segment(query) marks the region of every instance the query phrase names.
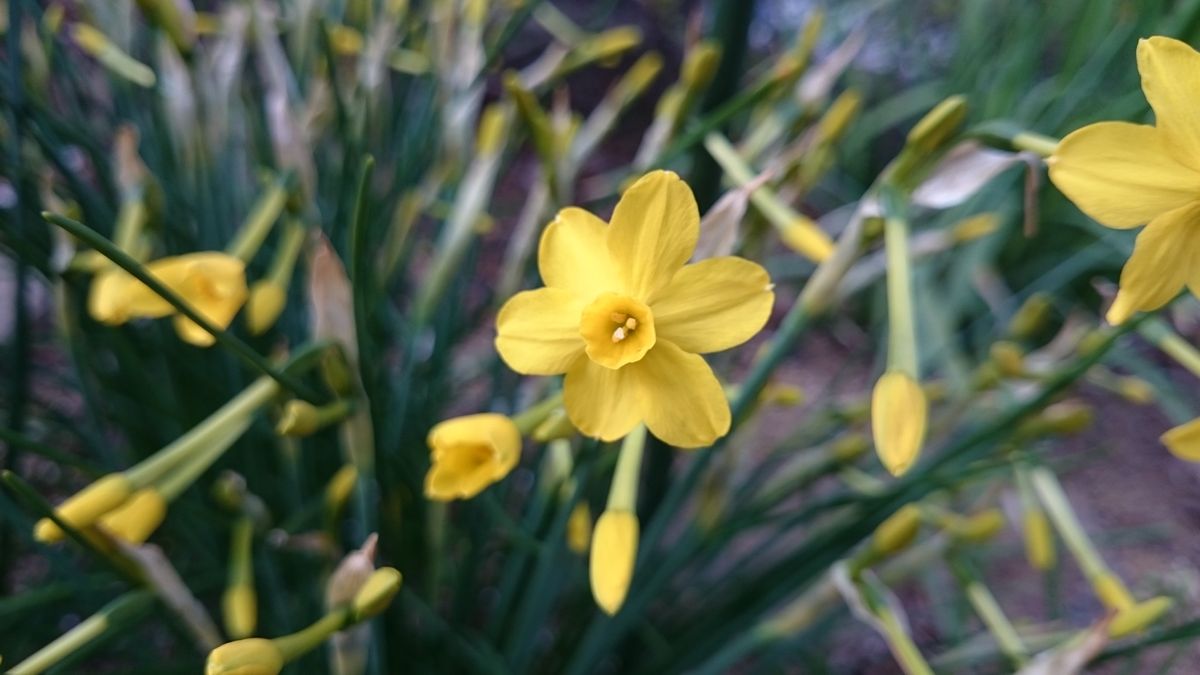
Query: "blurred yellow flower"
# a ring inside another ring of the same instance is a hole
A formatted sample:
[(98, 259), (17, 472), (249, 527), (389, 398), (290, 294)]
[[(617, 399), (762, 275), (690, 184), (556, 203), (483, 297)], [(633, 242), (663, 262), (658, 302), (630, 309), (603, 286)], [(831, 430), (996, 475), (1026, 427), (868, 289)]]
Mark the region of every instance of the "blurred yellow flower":
[(506, 416), (493, 413), (484, 413), (455, 418), (441, 422), (430, 431), (427, 441), (432, 453), (432, 465), (426, 475), (425, 492), (428, 498), (440, 501), (472, 498), (490, 485), (504, 478), (518, 463), (521, 450), (521, 435), (515, 424)]
[[(146, 265), (147, 271), (193, 307), (198, 313), (219, 328), (225, 329), (246, 301), (247, 293), (244, 262), (236, 257), (217, 252), (199, 252), (159, 259)], [(124, 270), (112, 269), (96, 275), (89, 297), (89, 312), (96, 321), (114, 325), (123, 323), (133, 318), (158, 318), (175, 314), (174, 307)], [(210, 346), (216, 339), (194, 322), (182, 315), (175, 315), (175, 327), (182, 339), (197, 346)]]
[(282, 670), (284, 663), (283, 655), (275, 643), (270, 640), (259, 638), (248, 638), (220, 645), (210, 652), (206, 662), (205, 675), (276, 675)]
[(517, 372), (534, 375), (565, 374), (564, 406), (571, 421), (582, 433), (608, 441), (622, 437), (643, 421), (658, 438), (677, 447), (703, 447), (729, 431), (730, 409), (718, 379), (700, 354), (725, 350), (745, 342), (763, 328), (773, 305), (772, 285), (766, 271), (756, 263), (737, 257), (712, 258), (686, 266), (697, 243), (699, 212), (690, 188), (674, 172), (656, 171), (643, 176), (622, 195), (609, 224), (580, 208), (562, 209), (542, 234), (537, 262), (546, 287), (517, 294), (506, 303), (498, 315), (496, 347), (504, 361)]
[(638, 546), (639, 524), (636, 514), (623, 510), (606, 510), (598, 520), (593, 536), (589, 569), (592, 592), (597, 603), (606, 614), (613, 615), (619, 610), (625, 599), (632, 579)]
[(160, 490), (150, 487), (137, 491), (121, 506), (109, 512), (99, 519), (98, 525), (110, 534), (131, 543), (138, 544), (145, 542), (164, 520), (167, 510), (167, 502)]
[(873, 391), (871, 411), (872, 419), (872, 432), (877, 453), (882, 463), (893, 476), (900, 476), (909, 469), (919, 454), (925, 435), (927, 412), (927, 402), (923, 391), (915, 379), (901, 371), (889, 370), (878, 380)]
[(1177, 426), (1167, 431), (1160, 437), (1160, 441), (1165, 445), (1172, 454), (1181, 459), (1196, 462), (1200, 461), (1200, 417), (1182, 425)]
[(1121, 274), (1119, 292), (1106, 318), (1116, 326), (1136, 312), (1158, 309), (1177, 295), (1185, 286), (1200, 296), (1200, 155), (1200, 118), (1194, 101), (1200, 93), (1200, 55), (1185, 43), (1159, 36), (1139, 41), (1136, 55), (1143, 91), (1156, 116), (1155, 126), (1118, 122), (1102, 122), (1086, 126), (1066, 136), (1048, 160), (1050, 177), (1057, 187), (1090, 217), (1111, 228), (1126, 229), (1148, 224), (1137, 237), (1134, 249)]
[(581, 500), (573, 509), (568, 519), (566, 535), (568, 548), (574, 553), (581, 555), (587, 552), (591, 543), (592, 527), (592, 517), (590, 508), (587, 502)]

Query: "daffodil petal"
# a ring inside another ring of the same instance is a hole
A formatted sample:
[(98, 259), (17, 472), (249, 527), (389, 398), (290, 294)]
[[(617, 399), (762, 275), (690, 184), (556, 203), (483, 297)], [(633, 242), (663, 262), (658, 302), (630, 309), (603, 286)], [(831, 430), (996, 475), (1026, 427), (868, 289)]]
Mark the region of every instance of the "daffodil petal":
[(612, 441), (627, 435), (640, 421), (635, 383), (631, 375), (631, 368), (634, 364), (617, 369), (610, 369), (595, 363), (585, 356), (580, 356), (567, 372), (564, 381), (564, 407), (571, 422), (583, 434), (606, 441)]
[(1137, 311), (1151, 311), (1161, 307), (1174, 298), (1197, 273), (1196, 263), (1200, 261), (1200, 202), (1195, 202), (1155, 218), (1139, 233), (1131, 256), (1122, 270), (1118, 294), (1106, 317), (1110, 324), (1120, 325)]
[(618, 283), (606, 244), (608, 226), (603, 220), (581, 208), (569, 207), (559, 211), (555, 218), (545, 229), (540, 240), (538, 256), (539, 271), (546, 286), (568, 290), (586, 301), (607, 290), (612, 290)]
[(1187, 461), (1200, 462), (1200, 417), (1182, 425), (1174, 427), (1163, 434), (1160, 440), (1174, 456)]
[[(247, 292), (244, 282), (240, 289), (235, 289), (219, 298), (191, 298), (191, 304), (198, 313), (217, 328), (224, 330), (229, 326), (247, 298)], [(210, 346), (216, 341), (213, 335), (184, 315), (176, 315), (174, 322), (177, 333), (185, 341), (197, 346)]]
[(607, 249), (612, 259), (620, 262), (618, 272), (624, 281), (626, 293), (643, 301), (668, 283), (692, 255), (699, 237), (699, 217), (698, 208), (690, 187), (674, 172), (652, 171), (636, 181), (622, 196), (615, 208), (607, 236)]
[(1144, 93), (1155, 114), (1155, 125), (1168, 137), (1167, 149), (1185, 163), (1200, 169), (1200, 111), (1195, 104), (1196, 91), (1200, 91), (1200, 54), (1184, 42), (1163, 36), (1156, 36), (1138, 41), (1137, 60)]
[(1180, 163), (1168, 152), (1166, 138), (1161, 131), (1153, 127), (1122, 122), (1101, 122), (1078, 129), (1064, 138), (1049, 161), (1049, 176), (1056, 186), (1083, 211), (1098, 222), (1113, 228), (1129, 228), (1143, 224), (1162, 214), (1200, 198), (1200, 173)]
[(742, 344), (760, 331), (769, 317), (774, 301), (772, 285), (765, 269), (756, 263), (736, 256), (709, 259), (685, 266), (659, 294), (651, 306), (658, 335), (688, 352), (705, 353), (720, 351)]
[(518, 372), (531, 375), (551, 375), (564, 373), (584, 350), (584, 342), (580, 334), (580, 320), (583, 304), (574, 293), (565, 289), (548, 287), (519, 293), (510, 298), (501, 309), (497, 317), (497, 334), (495, 345), (501, 357), (509, 367)]
[(427, 440), (428, 445), (434, 449), (479, 443), (483, 439), (491, 443), (503, 459), (502, 464), (510, 468), (516, 464), (521, 450), (521, 437), (520, 432), (510, 418), (498, 413), (480, 413), (449, 419), (439, 423), (430, 430)]
[(636, 381), (639, 406), (647, 427), (661, 440), (675, 447), (692, 448), (708, 446), (729, 431), (731, 419), (729, 406), (722, 387), (710, 367), (701, 356), (687, 352), (669, 341), (660, 339), (642, 360), (627, 367)]
[(430, 431), (427, 442), (431, 450), (432, 464), (426, 476), (425, 491), (427, 497), (437, 500), (470, 499), (504, 477), (518, 464), (521, 448), (521, 434), (515, 424), (506, 416), (493, 413), (482, 413), (454, 418), (441, 422)]

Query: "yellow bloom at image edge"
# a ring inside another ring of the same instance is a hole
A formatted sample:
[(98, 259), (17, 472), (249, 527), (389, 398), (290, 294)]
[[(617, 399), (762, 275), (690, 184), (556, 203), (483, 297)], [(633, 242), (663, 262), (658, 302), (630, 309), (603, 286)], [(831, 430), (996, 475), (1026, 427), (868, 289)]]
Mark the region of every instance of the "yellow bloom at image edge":
[(642, 421), (659, 438), (673, 446), (689, 448), (707, 446), (729, 431), (731, 414), (721, 384), (701, 354), (722, 351), (743, 343), (762, 330), (775, 300), (769, 276), (759, 264), (737, 257), (711, 258), (687, 265), (699, 237), (699, 213), (692, 191), (674, 172), (656, 171), (644, 175), (622, 194), (609, 223), (580, 208), (563, 208), (541, 234), (537, 263), (545, 287), (513, 295), (497, 314), (496, 350), (511, 369), (527, 375), (564, 375), (564, 408), (573, 425), (586, 435), (608, 441), (622, 438)]
[[(246, 300), (248, 293), (245, 276), (245, 263), (238, 258), (220, 252), (199, 252), (159, 259), (146, 265), (146, 270), (215, 326), (222, 329), (227, 328)], [(88, 306), (93, 318), (103, 323), (118, 325), (134, 318), (159, 318), (175, 314), (175, 308), (147, 286), (123, 270), (111, 269), (96, 275), (90, 292)], [(174, 321), (177, 332), (183, 340), (198, 346), (210, 346), (216, 338), (183, 315), (175, 315)]]
[(632, 579), (637, 552), (639, 533), (639, 523), (635, 514), (621, 510), (610, 510), (604, 512), (597, 522), (592, 538), (589, 570), (592, 592), (595, 600), (602, 610), (610, 615), (615, 615), (624, 602)]
[(427, 441), (431, 451), (432, 465), (426, 475), (425, 492), (428, 498), (440, 501), (472, 498), (489, 486), (505, 477), (518, 463), (521, 450), (521, 435), (515, 424), (506, 416), (493, 413), (482, 413), (442, 421), (430, 431)]
[(282, 670), (284, 663), (282, 653), (271, 640), (259, 638), (250, 638), (224, 644), (211, 651), (206, 662), (205, 675), (276, 675)]
[(1161, 436), (1160, 440), (1174, 456), (1187, 461), (1200, 462), (1200, 417), (1185, 424), (1170, 429)]
[(895, 476), (900, 476), (910, 468), (919, 454), (925, 435), (927, 408), (925, 396), (918, 382), (905, 373), (898, 371), (888, 371), (878, 380), (873, 391), (871, 411), (873, 436), (879, 458), (890, 473)]
[[(115, 473), (104, 476), (65, 501), (55, 509), (55, 513), (63, 521), (76, 528), (84, 528), (90, 526), (107, 513), (117, 508), (127, 500), (133, 492), (131, 483), (123, 474)], [(35, 523), (34, 538), (43, 543), (49, 543), (61, 540), (65, 534), (51, 519), (44, 518)]]
[(1083, 127), (1064, 137), (1048, 161), (1050, 178), (1058, 188), (1085, 213), (1108, 228), (1126, 229), (1147, 225), (1137, 236), (1132, 254), (1121, 272), (1118, 295), (1107, 314), (1107, 320), (1117, 326), (1137, 312), (1155, 310), (1169, 302), (1185, 287), (1200, 296), (1200, 152), (1200, 116), (1195, 115), (1195, 97), (1200, 88), (1200, 53), (1178, 40), (1157, 36), (1138, 41), (1137, 65), (1146, 99), (1154, 113), (1154, 126), (1119, 122), (1101, 122)]

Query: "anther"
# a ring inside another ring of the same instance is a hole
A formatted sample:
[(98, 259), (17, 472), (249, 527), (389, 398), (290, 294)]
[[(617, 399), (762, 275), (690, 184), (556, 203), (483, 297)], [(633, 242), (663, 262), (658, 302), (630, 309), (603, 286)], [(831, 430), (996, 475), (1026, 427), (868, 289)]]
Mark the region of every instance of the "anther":
[(627, 331), (632, 331), (636, 329), (638, 325), (638, 321), (632, 316), (625, 319), (624, 326)]
[(617, 343), (621, 342), (626, 336), (626, 332), (624, 326), (618, 326), (614, 331), (612, 335), (612, 342)]
[(613, 323), (620, 324), (625, 324), (630, 317), (626, 314), (621, 312), (614, 312), (610, 314), (610, 318)]

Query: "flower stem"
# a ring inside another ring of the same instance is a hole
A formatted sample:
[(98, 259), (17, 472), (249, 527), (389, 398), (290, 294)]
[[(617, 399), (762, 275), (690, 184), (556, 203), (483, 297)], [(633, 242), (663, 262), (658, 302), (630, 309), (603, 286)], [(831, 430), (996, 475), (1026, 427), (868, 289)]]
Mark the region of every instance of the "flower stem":
[(621, 510), (636, 513), (639, 476), (647, 433), (645, 425), (639, 424), (632, 432), (625, 437), (617, 462), (607, 502), (607, 510)]

